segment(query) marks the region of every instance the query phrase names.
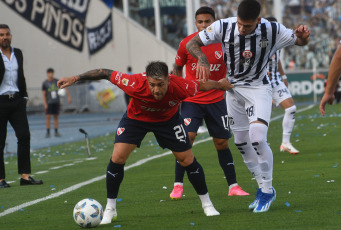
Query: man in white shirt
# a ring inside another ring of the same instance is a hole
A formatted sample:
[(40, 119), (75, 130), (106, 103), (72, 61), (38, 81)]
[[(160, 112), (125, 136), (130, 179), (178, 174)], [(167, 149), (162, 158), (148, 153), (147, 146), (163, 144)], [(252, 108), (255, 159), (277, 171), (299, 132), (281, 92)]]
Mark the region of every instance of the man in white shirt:
[(7, 188), (11, 186), (5, 181), (4, 150), (7, 132), (7, 123), (9, 122), (13, 128), (18, 139), (18, 149), (17, 153), (18, 161), (18, 173), (21, 174), (20, 185), (38, 185), (43, 183), (41, 180), (39, 181), (34, 180), (30, 175), (31, 171), (30, 158), (30, 134), (26, 111), (26, 104), (28, 97), (26, 89), (26, 85), (23, 68), (23, 56), (21, 50), (13, 47), (11, 45), (12, 34), (8, 25), (0, 24), (0, 188)]

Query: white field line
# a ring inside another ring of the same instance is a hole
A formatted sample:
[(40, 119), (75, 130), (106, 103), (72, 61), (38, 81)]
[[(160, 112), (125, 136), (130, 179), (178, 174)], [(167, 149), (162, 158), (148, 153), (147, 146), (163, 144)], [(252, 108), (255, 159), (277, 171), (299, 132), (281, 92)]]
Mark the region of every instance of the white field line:
[[(7, 209), (3, 212), (0, 213), (0, 217), (10, 214), (19, 210), (38, 203), (51, 199), (56, 198), (62, 195), (73, 191), (82, 187), (101, 180), (106, 178), (106, 175), (102, 175), (86, 181), (81, 183), (76, 184), (60, 191), (56, 193), (54, 193), (45, 197), (30, 201), (14, 207)], [(125, 167), (125, 171), (135, 167), (139, 166), (148, 162), (154, 159), (160, 158), (169, 155), (173, 153), (171, 151), (167, 151), (167, 152), (140, 160), (130, 165)], [(210, 137), (196, 142), (192, 145), (195, 145), (213, 139)]]
[[(0, 213), (0, 217), (2, 217), (22, 209), (41, 202), (44, 201), (51, 199), (56, 198), (60, 196), (73, 191), (82, 187), (101, 180), (106, 178), (106, 175), (102, 175), (94, 178), (90, 180), (76, 184), (60, 191), (56, 193), (54, 193), (45, 197), (30, 201), (14, 207), (7, 209), (3, 212)], [(140, 160), (130, 165), (125, 167), (125, 171), (135, 167), (139, 166), (148, 162), (154, 159), (160, 158), (171, 154), (172, 152), (171, 151), (167, 151), (167, 152)], [(210, 137), (205, 139), (194, 142), (193, 146), (210, 140), (213, 139)], [(310, 105), (306, 107), (299, 110), (297, 110), (297, 113), (311, 109), (314, 105)], [(280, 118), (284, 116), (282, 114), (271, 119), (271, 121), (272, 121)]]

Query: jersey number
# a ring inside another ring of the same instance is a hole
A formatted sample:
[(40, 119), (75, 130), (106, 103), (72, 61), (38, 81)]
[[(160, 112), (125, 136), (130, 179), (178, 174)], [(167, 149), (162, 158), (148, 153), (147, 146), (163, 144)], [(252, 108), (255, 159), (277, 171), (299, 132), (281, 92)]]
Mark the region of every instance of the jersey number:
[(229, 123), (228, 116), (229, 115), (223, 115), (225, 116), (221, 116), (221, 117), (223, 124), (224, 128), (227, 130), (229, 130), (229, 125), (228, 121)]
[(246, 111), (247, 116), (250, 117), (254, 116), (254, 106), (251, 106), (247, 108)]
[(183, 125), (178, 125), (173, 128), (175, 131), (175, 135), (177, 139), (181, 142), (181, 141), (186, 143), (186, 133), (184, 129)]
[(277, 91), (279, 95), (279, 97), (282, 97), (284, 93), (288, 94), (288, 92), (287, 88), (283, 89)]

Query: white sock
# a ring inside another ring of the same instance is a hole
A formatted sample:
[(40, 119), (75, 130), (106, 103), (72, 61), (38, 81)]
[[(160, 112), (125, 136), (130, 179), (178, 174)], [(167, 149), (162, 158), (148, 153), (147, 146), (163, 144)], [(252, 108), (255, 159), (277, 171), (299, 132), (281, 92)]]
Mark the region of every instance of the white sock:
[(256, 152), (254, 148), (252, 147), (251, 142), (249, 136), (249, 131), (247, 130), (245, 131), (234, 131), (234, 134), (235, 144), (241, 153), (242, 156), (245, 164), (253, 176), (256, 180), (258, 184), (259, 188), (262, 188), (263, 179), (262, 178), (261, 172), (258, 161), (258, 157)]
[(175, 182), (174, 184), (174, 188), (176, 185), (181, 185), (183, 188), (183, 183), (179, 182)]
[(106, 210), (108, 208), (112, 209), (116, 209), (116, 197), (115, 199), (107, 198)]
[(290, 107), (286, 109), (285, 108), (285, 113), (283, 119), (282, 125), (283, 131), (282, 143), (289, 143), (291, 134), (294, 127), (295, 122), (295, 118), (296, 106), (294, 105)]
[(213, 206), (212, 202), (211, 201), (208, 193), (207, 193), (203, 195), (198, 195), (201, 201), (202, 205), (202, 207)]
[(238, 186), (238, 183), (233, 183), (235, 184), (231, 184), (229, 187), (229, 189), (231, 189), (236, 186)]
[(272, 193), (272, 184), (273, 162), (273, 154), (267, 142), (267, 135), (268, 127), (264, 124), (257, 123), (254, 123), (250, 124), (250, 139), (256, 152), (257, 152), (259, 165), (263, 182), (261, 188), (263, 193)]

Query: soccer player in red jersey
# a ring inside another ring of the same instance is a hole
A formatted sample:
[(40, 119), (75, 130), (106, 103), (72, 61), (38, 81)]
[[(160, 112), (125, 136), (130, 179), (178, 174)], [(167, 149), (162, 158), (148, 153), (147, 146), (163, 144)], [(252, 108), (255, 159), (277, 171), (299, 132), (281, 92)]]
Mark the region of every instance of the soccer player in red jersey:
[[(229, 196), (233, 196), (250, 195), (241, 189), (237, 182), (233, 158), (228, 145), (228, 140), (231, 136), (225, 97), (225, 92), (219, 90), (214, 89), (204, 92), (202, 91), (192, 97), (185, 99), (181, 106), (181, 116), (183, 117), (191, 143), (193, 144), (200, 126), (205, 120), (209, 133), (213, 138), (213, 142), (218, 153), (219, 162), (223, 171), (229, 187)], [(205, 29), (215, 21), (215, 13), (212, 8), (205, 6), (200, 8), (196, 11), (195, 18), (196, 25), (198, 32), (192, 34), (183, 39), (179, 46), (175, 60), (173, 74), (182, 77), (183, 67), (186, 66), (186, 79), (191, 80), (196, 80), (196, 69), (198, 60), (191, 56), (186, 49), (186, 43), (201, 31)], [(226, 77), (226, 66), (224, 60), (221, 43), (202, 47), (201, 48), (208, 58), (210, 65), (210, 79), (217, 81)], [(186, 170), (176, 160), (175, 171), (175, 178), (174, 189), (170, 195), (171, 199), (181, 199), (183, 191), (183, 178)]]
[(228, 90), (233, 87), (225, 78), (218, 82), (214, 81), (209, 81), (204, 83), (181, 78), (168, 74), (168, 68), (166, 64), (162, 62), (152, 62), (146, 66), (146, 73), (130, 75), (111, 70), (105, 69), (92, 70), (79, 75), (66, 78), (61, 78), (58, 82), (58, 87), (63, 88), (67, 87), (80, 80), (96, 80), (105, 79), (110, 81), (121, 89), (132, 98), (128, 106), (127, 111), (123, 116), (118, 126), (115, 138), (114, 150), (107, 169), (107, 176), (106, 180), (107, 190), (107, 204), (101, 224), (108, 224), (117, 217), (116, 204), (116, 200), (119, 188), (124, 176), (124, 165), (130, 154), (137, 146), (138, 148), (147, 132), (153, 132), (160, 146), (171, 150), (176, 158), (185, 169), (189, 179), (201, 200), (204, 213), (208, 216), (212, 216), (219, 215), (209, 198), (204, 172), (201, 166), (196, 160), (191, 149), (191, 144), (186, 131), (183, 120), (178, 113), (178, 108), (181, 101), (188, 97), (193, 96), (200, 90), (209, 90), (214, 88), (224, 90)]

